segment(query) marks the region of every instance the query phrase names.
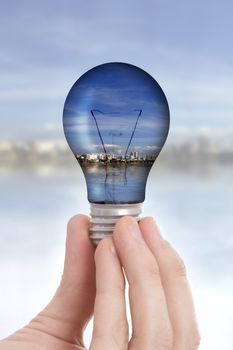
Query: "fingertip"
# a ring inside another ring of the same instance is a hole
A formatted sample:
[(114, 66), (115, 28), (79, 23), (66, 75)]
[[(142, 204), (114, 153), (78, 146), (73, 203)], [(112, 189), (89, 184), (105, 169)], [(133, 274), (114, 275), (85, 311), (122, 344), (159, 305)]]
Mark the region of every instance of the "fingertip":
[(115, 227), (115, 231), (116, 230), (120, 228), (126, 228), (130, 226), (135, 225), (137, 222), (135, 218), (131, 216), (124, 216), (120, 218), (119, 218), (116, 223)]
[(139, 222), (139, 224), (149, 223), (153, 225), (156, 225), (155, 219), (151, 216), (147, 216), (142, 218), (141, 218)]
[(157, 228), (157, 224), (155, 220), (152, 216), (146, 216), (148, 217), (143, 217), (139, 222), (139, 226), (142, 227), (146, 227), (144, 226), (152, 228)]
[(134, 232), (134, 231), (139, 229), (137, 220), (133, 217), (129, 216), (125, 216), (121, 218), (117, 221), (117, 222), (114, 229), (113, 236), (114, 241), (119, 239), (121, 240), (123, 236), (124, 236), (129, 232)]
[(66, 247), (65, 270), (67, 270), (67, 265), (69, 270), (77, 269), (77, 265), (78, 266), (85, 263), (89, 268), (94, 262), (94, 253), (95, 249), (89, 237), (89, 224), (90, 220), (88, 216), (80, 214), (74, 216), (68, 221), (67, 228)]
[(89, 225), (90, 220), (89, 216), (81, 214), (77, 214), (73, 216), (69, 219), (69, 220), (67, 224), (67, 231), (70, 232), (76, 231), (77, 227), (80, 229), (81, 227), (85, 229), (87, 229)]
[(141, 230), (143, 238), (144, 238), (149, 235), (152, 235), (156, 237), (161, 240), (163, 239), (163, 237), (159, 229), (158, 225), (156, 221), (153, 217), (149, 216), (141, 219), (139, 223), (139, 226)]
[(78, 242), (83, 241), (89, 242), (89, 243), (93, 248), (93, 246), (89, 238), (89, 231), (90, 219), (87, 215), (78, 214), (70, 218), (67, 224), (67, 228), (66, 247), (68, 247), (74, 245), (78, 246)]

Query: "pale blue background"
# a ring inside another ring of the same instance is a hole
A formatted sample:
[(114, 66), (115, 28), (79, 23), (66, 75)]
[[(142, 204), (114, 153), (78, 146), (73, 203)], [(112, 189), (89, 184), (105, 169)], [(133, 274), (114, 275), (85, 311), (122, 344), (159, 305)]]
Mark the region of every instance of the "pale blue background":
[[(7, 142), (10, 154), (16, 150), (11, 146), (16, 144), (21, 148), (30, 141), (48, 140), (50, 145), (62, 144), (63, 134), (61, 122), (63, 106), (67, 93), (74, 82), (82, 73), (93, 66), (109, 61), (125, 61), (140, 66), (151, 74), (161, 85), (168, 99), (171, 112), (171, 130), (166, 147), (150, 177), (144, 213), (156, 217), (165, 235), (175, 246), (185, 260), (192, 285), (203, 340), (201, 349), (221, 350), (231, 350), (233, 346), (232, 328), (233, 324), (233, 312), (232, 297), (233, 292), (232, 269), (233, 250), (232, 221), (233, 200), (232, 179), (233, 171), (232, 162), (222, 165), (217, 161), (199, 161), (192, 166), (192, 160), (188, 156), (180, 166), (175, 161), (191, 147), (198, 154), (207, 148), (217, 156), (219, 151), (233, 153), (233, 142), (232, 19), (233, 5), (231, 1), (131, 1), (44, 1), (36, 2), (15, 0), (2, 4), (0, 14), (0, 38), (1, 42), (0, 63), (0, 151)], [(49, 300), (59, 282), (63, 263), (66, 222), (76, 212), (88, 213), (84, 180), (72, 157), (68, 156), (68, 167), (61, 161), (55, 166), (47, 161), (39, 162), (38, 153), (30, 166), (23, 163), (17, 169), (6, 161), (1, 161), (0, 182), (0, 336), (4, 337), (30, 320)], [(180, 149), (171, 165), (171, 158), (165, 156), (167, 150)], [(90, 339), (91, 326), (86, 335), (87, 343)], [(52, 152), (47, 143), (46, 153)]]

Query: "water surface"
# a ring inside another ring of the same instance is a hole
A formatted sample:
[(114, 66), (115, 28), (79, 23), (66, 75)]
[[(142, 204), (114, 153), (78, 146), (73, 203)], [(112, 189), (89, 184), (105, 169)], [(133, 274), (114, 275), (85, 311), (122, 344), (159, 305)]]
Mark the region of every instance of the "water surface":
[[(232, 350), (233, 306), (232, 302), (233, 288), (232, 270), (233, 262), (233, 188), (232, 184), (233, 167), (220, 167), (213, 164), (185, 169), (179, 169), (162, 166), (155, 167), (149, 176), (144, 211), (144, 215), (153, 215), (158, 222), (165, 236), (177, 249), (186, 263), (193, 290), (203, 341), (201, 349), (222, 350)], [(29, 321), (51, 298), (59, 282), (63, 265), (66, 224), (69, 218), (77, 212), (89, 213), (89, 205), (86, 198), (85, 180), (78, 166), (67, 169), (48, 166), (16, 171), (2, 171), (0, 178), (0, 225), (1, 229), (0, 242), (0, 299), (0, 336), (4, 337)], [(90, 342), (91, 323), (86, 333), (86, 343)]]

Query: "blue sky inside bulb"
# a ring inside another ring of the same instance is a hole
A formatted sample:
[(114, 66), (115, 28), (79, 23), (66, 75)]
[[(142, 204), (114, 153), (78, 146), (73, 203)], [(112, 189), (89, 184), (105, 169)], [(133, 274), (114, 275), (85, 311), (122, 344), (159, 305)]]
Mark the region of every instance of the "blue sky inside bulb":
[(129, 64), (116, 62), (103, 64), (88, 71), (77, 80), (69, 92), (65, 102), (63, 114), (63, 122), (65, 135), (70, 147), (83, 170), (87, 184), (89, 201), (96, 203), (122, 204), (143, 202), (145, 195), (145, 186), (150, 169), (161, 150), (166, 140), (169, 128), (169, 107), (165, 96), (160, 86), (150, 75), (140, 68)]

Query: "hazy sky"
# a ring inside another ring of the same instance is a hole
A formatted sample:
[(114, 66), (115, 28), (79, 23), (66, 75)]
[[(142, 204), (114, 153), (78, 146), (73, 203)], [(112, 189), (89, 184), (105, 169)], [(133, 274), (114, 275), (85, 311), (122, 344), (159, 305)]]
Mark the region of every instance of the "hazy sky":
[(97, 64), (112, 61), (121, 61), (134, 64), (148, 71), (161, 85), (168, 99), (171, 115), (171, 129), (186, 127), (233, 128), (233, 95), (233, 59), (232, 38), (233, 26), (232, 22), (233, 4), (230, 0), (215, 1), (211, 0), (181, 1), (152, 0), (136, 1), (123, 0), (115, 1), (103, 0), (37, 1), (14, 1), (1, 2), (0, 21), (0, 36), (1, 40), (0, 61), (0, 116), (1, 120), (0, 139), (5, 138), (16, 139), (53, 138), (62, 137), (63, 133), (61, 122), (64, 102), (68, 91), (80, 75)]

